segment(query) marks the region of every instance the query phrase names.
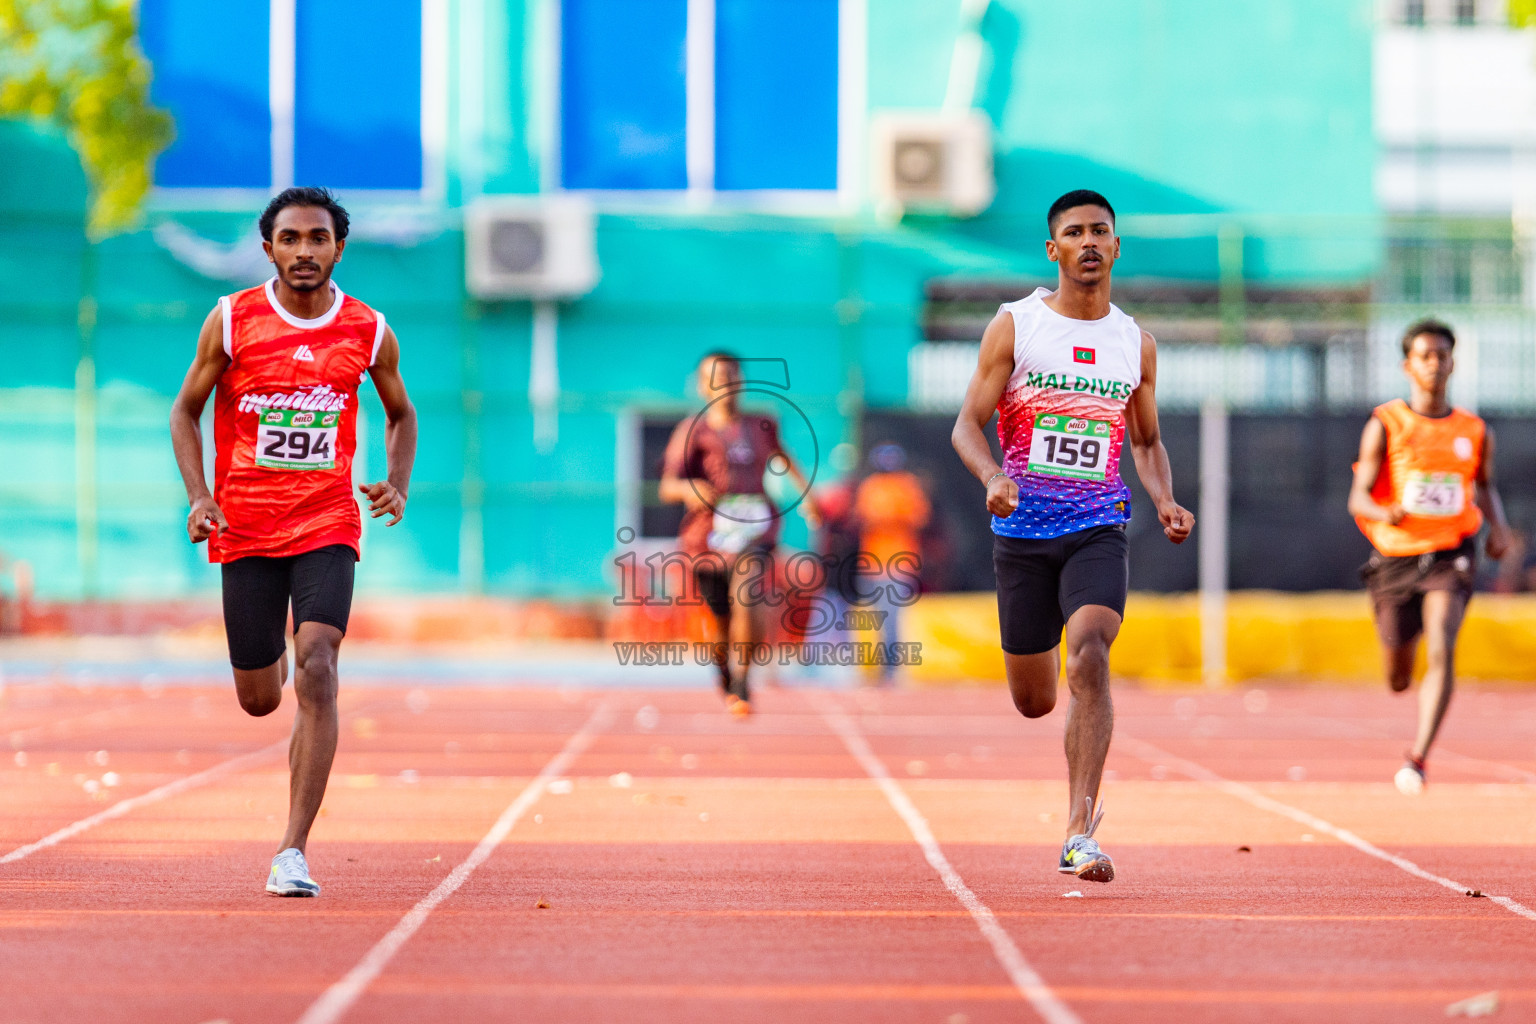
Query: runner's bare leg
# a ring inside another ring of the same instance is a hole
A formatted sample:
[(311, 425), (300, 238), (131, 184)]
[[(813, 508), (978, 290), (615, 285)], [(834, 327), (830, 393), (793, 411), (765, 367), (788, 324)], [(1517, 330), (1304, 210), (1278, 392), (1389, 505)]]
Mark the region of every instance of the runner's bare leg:
[(300, 625), (295, 637), (295, 694), (298, 701), (290, 748), (290, 809), (288, 823), (280, 850), (294, 848), (304, 852), (308, 835), (324, 796), (338, 741), (338, 695), (337, 658), (343, 634), (333, 626), (309, 621)]
[(1109, 682), (1109, 651), (1121, 625), (1121, 616), (1107, 606), (1087, 605), (1075, 611), (1066, 626), (1066, 673), (1070, 699), (1065, 735), (1065, 746), (1069, 772), (1069, 805), (1068, 836), (1085, 833), (1089, 826), (1089, 804), (1097, 802), (1102, 774), (1113, 731), (1113, 708)]
[(238, 699), (241, 706), (250, 716), (261, 717), (270, 714), (279, 707), (288, 672), (287, 651), (272, 665), (256, 670), (233, 669)]
[(1405, 692), (1411, 684), (1413, 670), (1419, 639), (1415, 637), (1412, 641), (1395, 646), (1383, 648), (1389, 686), (1393, 692)]
[(730, 632), (734, 693), (743, 700), (749, 700), (748, 674), (752, 663), (752, 655), (764, 636), (763, 609), (756, 600), (737, 600), (733, 594), (731, 606)]
[(1421, 761), (1425, 758), (1440, 728), (1449, 705), (1454, 687), (1454, 653), (1456, 640), (1466, 608), (1466, 600), (1461, 594), (1451, 591), (1436, 590), (1424, 594), (1424, 629), (1426, 644), (1427, 668), (1420, 685), (1418, 730), (1412, 753)]

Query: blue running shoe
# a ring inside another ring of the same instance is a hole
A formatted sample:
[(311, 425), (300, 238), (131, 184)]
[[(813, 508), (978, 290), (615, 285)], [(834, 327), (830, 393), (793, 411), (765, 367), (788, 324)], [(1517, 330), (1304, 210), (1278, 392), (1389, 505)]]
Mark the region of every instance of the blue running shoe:
[(279, 853), (273, 860), (265, 890), (271, 895), (298, 897), (314, 897), (320, 894), (320, 886), (310, 877), (306, 860), (302, 852), (295, 848), (289, 848)]
[(1085, 833), (1071, 836), (1064, 844), (1058, 871), (1064, 874), (1071, 874), (1089, 881), (1108, 883), (1114, 879), (1114, 869), (1112, 859), (1101, 850), (1093, 835), (1102, 818), (1104, 811), (1101, 803), (1095, 812), (1094, 800), (1088, 798), (1089, 824)]

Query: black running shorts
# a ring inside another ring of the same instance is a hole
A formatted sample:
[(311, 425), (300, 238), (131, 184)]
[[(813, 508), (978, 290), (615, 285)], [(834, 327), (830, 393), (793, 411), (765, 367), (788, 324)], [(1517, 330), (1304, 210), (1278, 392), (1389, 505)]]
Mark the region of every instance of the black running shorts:
[(222, 565), (223, 609), (231, 664), (235, 669), (254, 670), (274, 664), (283, 656), (290, 599), (295, 631), (303, 622), (312, 621), (332, 626), (345, 633), (349, 618), (357, 556), (349, 545), (337, 544), (289, 557), (250, 556)]
[(997, 584), (1002, 649), (1009, 654), (1024, 655), (1048, 652), (1059, 645), (1065, 623), (1079, 609), (1087, 605), (1106, 606), (1123, 616), (1128, 587), (1128, 543), (1123, 524), (1097, 526), (1056, 538), (1040, 539), (994, 536), (994, 567)]
[(1469, 536), (1458, 547), (1420, 555), (1393, 557), (1374, 552), (1361, 572), (1372, 601), (1378, 635), (1385, 646), (1395, 648), (1416, 641), (1423, 629), (1423, 601), (1425, 593), (1436, 590), (1449, 591), (1458, 596), (1464, 605), (1472, 596), (1476, 560), (1475, 539)]

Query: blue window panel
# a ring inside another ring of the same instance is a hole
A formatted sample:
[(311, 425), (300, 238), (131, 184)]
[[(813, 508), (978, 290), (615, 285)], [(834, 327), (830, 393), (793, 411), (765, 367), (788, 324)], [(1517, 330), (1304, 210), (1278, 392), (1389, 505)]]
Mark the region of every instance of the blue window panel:
[(296, 10), (295, 156), (294, 183), (349, 189), (419, 190), (422, 186), (421, 95), (421, 0), (370, 0), (366, 5), (350, 0), (298, 0)]
[(568, 188), (613, 189), (682, 189), (687, 187), (685, 49), (687, 0), (566, 0), (561, 4), (562, 76), (561, 148), (562, 182)]
[(271, 122), (268, 95), (269, 0), (140, 0), (140, 44), (154, 68), (150, 99), (175, 117), (176, 139), (157, 159), (154, 178), (159, 186), (215, 188), (266, 188), (270, 183)]
[(838, 0), (716, 0), (715, 123), (715, 187), (720, 190), (765, 189), (835, 189), (837, 184), (838, 128)]

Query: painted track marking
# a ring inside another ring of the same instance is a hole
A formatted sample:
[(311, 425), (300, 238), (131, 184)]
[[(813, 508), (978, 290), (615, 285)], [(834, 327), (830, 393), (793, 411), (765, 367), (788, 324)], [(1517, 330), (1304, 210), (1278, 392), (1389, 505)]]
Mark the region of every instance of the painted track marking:
[(611, 721), (610, 702), (602, 701), (593, 711), (586, 721), (503, 812), (475, 848), (449, 875), (424, 897), (341, 979), (328, 988), (299, 1019), (298, 1024), (332, 1024), (346, 1013), (404, 944), (420, 929), (434, 909), (457, 891), (477, 868), (488, 859), (521, 817), (542, 795), (548, 783), (562, 774)]
[[(1275, 813), (1330, 836), (1361, 852), (1395, 866), (1409, 874), (1462, 894), (1474, 888), (1433, 873), (1402, 857), (1382, 849), (1351, 832), (1305, 811), (1274, 799), (1245, 784), (1229, 780), (1197, 763), (1176, 756), (1150, 743), (1121, 734), (1116, 736), (1117, 743), (1139, 749), (1134, 755), (1143, 760), (1165, 764), (1194, 780), (1206, 783), (1257, 808)], [(1536, 921), (1536, 912), (1509, 897), (1489, 895), (1490, 900), (1519, 916)]]
[(839, 736), (847, 750), (876, 784), (906, 825), (928, 861), (948, 889), (969, 913), (1017, 990), (1049, 1024), (1081, 1024), (1081, 1019), (1060, 1000), (1028, 962), (991, 910), (981, 902), (950, 863), (937, 842), (926, 820), (872, 750), (852, 719), (828, 699), (816, 694), (812, 699), (833, 731)]
[(135, 809), (173, 797), (231, 773), (243, 770), (286, 750), (291, 742), (287, 736), (275, 743), (216, 765), (195, 774), (186, 776), (134, 797), (125, 799), (102, 811), (73, 823), (37, 841), (20, 847), (0, 857), (0, 865), (18, 861), (38, 851), (50, 847), (103, 823), (125, 815)]

